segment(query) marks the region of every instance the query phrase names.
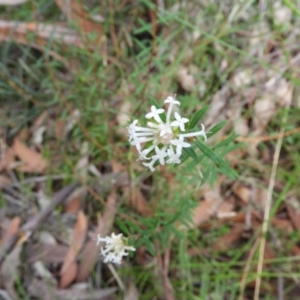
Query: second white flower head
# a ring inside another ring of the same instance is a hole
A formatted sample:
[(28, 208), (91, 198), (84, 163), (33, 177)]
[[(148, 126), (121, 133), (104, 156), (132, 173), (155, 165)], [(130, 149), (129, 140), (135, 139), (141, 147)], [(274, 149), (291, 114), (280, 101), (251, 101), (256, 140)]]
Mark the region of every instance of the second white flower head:
[(102, 238), (99, 234), (97, 237), (97, 245), (98, 245), (102, 242), (106, 243), (105, 247), (101, 247), (101, 254), (104, 258), (104, 263), (110, 262), (118, 264), (121, 264), (122, 257), (128, 255), (128, 251), (133, 251), (137, 250), (135, 248), (131, 246), (127, 246), (127, 238), (124, 238), (122, 234), (115, 235), (117, 234), (112, 233), (110, 238), (109, 236)]

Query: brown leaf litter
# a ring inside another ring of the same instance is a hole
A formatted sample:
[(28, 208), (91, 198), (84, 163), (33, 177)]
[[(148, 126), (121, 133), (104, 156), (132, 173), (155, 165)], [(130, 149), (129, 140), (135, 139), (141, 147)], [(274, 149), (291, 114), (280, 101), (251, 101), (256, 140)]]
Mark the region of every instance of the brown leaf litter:
[[(80, 256), (80, 259), (78, 267), (78, 273), (76, 279), (77, 282), (82, 282), (87, 279), (99, 256), (100, 250), (101, 245), (96, 246), (96, 238), (92, 239), (89, 239), (85, 245)], [(98, 234), (101, 236), (107, 236), (113, 223), (116, 212), (117, 198), (116, 192), (113, 189), (107, 199), (106, 206), (104, 213), (101, 217), (101, 214), (98, 219), (98, 225), (94, 232), (95, 238)]]
[(80, 251), (84, 244), (86, 237), (87, 232), (88, 220), (84, 213), (80, 210), (78, 214), (77, 222), (74, 229), (72, 241), (68, 252), (64, 260), (64, 262), (61, 268), (60, 275), (61, 275), (60, 282), (60, 287), (63, 288), (67, 287), (76, 277), (78, 269), (78, 265), (77, 264), (76, 259)]
[(43, 158), (41, 154), (33, 150), (22, 143), (18, 137), (15, 137), (14, 142), (12, 148), (16, 157), (17, 157), (21, 160), (21, 164), (18, 167), (19, 170), (25, 172), (32, 172), (41, 173), (45, 172), (47, 165), (48, 167), (48, 162)]

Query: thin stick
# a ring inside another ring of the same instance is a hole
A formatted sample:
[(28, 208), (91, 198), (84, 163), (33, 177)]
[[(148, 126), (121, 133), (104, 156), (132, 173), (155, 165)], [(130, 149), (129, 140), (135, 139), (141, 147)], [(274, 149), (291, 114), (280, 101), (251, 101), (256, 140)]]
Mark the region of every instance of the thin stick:
[[(276, 140), (280, 138), (280, 134), (276, 134), (278, 135), (267, 136), (249, 137), (239, 137), (235, 140), (237, 141), (244, 142), (261, 142), (273, 140)], [(298, 127), (294, 129), (288, 131), (283, 134), (283, 137), (286, 137), (294, 134), (300, 132), (300, 127)]]
[(118, 285), (122, 291), (125, 291), (125, 287), (121, 279), (115, 269), (113, 265), (109, 263), (108, 265), (107, 265), (114, 277), (118, 284)]
[(259, 245), (259, 238), (256, 238), (255, 242), (251, 249), (249, 254), (248, 257), (245, 268), (244, 269), (240, 284), (240, 294), (238, 299), (241, 300), (245, 299), (244, 298), (243, 296), (246, 285), (247, 276), (248, 276), (251, 267), (251, 263), (255, 253)]
[[(264, 256), (266, 241), (266, 234), (268, 230), (268, 227), (270, 219), (270, 214), (272, 202), (272, 195), (275, 183), (277, 168), (283, 139), (284, 135), (284, 124), (286, 124), (288, 115), (287, 111), (283, 118), (283, 126), (282, 126), (279, 134), (279, 138), (277, 142), (273, 160), (273, 162), (268, 190), (267, 195), (266, 205), (264, 215), (264, 219), (262, 227), (262, 234), (260, 246), (259, 251), (259, 256), (257, 270), (256, 284), (255, 285), (254, 300), (259, 300), (259, 295), (261, 282), (261, 278), (263, 265)], [(286, 108), (290, 107), (290, 101), (287, 102)]]

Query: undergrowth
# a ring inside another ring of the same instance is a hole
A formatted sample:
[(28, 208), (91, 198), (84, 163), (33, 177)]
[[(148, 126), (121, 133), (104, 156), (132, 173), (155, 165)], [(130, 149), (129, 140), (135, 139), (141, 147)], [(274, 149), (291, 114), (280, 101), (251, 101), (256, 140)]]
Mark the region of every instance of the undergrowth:
[[(178, 222), (188, 227), (202, 194), (203, 188), (218, 186), (225, 201), (232, 195), (235, 185), (240, 182), (267, 190), (276, 139), (259, 143), (257, 153), (251, 151), (249, 144), (236, 143), (235, 127), (239, 122), (233, 112), (237, 108), (249, 129), (247, 135), (251, 136), (255, 117), (254, 103), (265, 92), (264, 81), (255, 78), (259, 72), (283, 77), (293, 85), (296, 99), (299, 92), (299, 75), (291, 61), (295, 55), (294, 45), (297, 41), (298, 32), (290, 34), (299, 24), (298, 9), (288, 1), (284, 1), (283, 7), (292, 7), (292, 21), (285, 25), (275, 23), (274, 7), (269, 2), (264, 9), (255, 1), (159, 1), (159, 6), (147, 0), (137, 3), (126, 1), (105, 1), (101, 4), (87, 3), (89, 15), (101, 15), (99, 23), (106, 37), (93, 48), (94, 35), (88, 36), (76, 25), (76, 21), (70, 23), (86, 40), (84, 48), (62, 45), (49, 38), (49, 43), (40, 50), (11, 41), (1, 44), (0, 80), (1, 127), (5, 128), (8, 146), (16, 134), (32, 125), (42, 112), (47, 111), (52, 119), (43, 141), (42, 154), (52, 162), (47, 170), (46, 193), (53, 194), (57, 188), (75, 180), (82, 180), (74, 168), (82, 156), (82, 144), (88, 142), (88, 159), (103, 173), (111, 171), (111, 162), (122, 165), (122, 169), (129, 172), (132, 186), (139, 187), (153, 211), (152, 217), (137, 213), (128, 203), (128, 195), (119, 194), (120, 200), (113, 229), (131, 237), (135, 247), (144, 247), (143, 265), (137, 263), (135, 255), (131, 256), (125, 267), (120, 269), (120, 276), (125, 280), (133, 280), (142, 299), (164, 299), (166, 287), (162, 281), (156, 256), (164, 257), (165, 251), (171, 251), (167, 275), (176, 299), (237, 299), (241, 291), (241, 279), (247, 263), (251, 267), (245, 279), (244, 299), (252, 299), (258, 257), (257, 250), (251, 259), (247, 260), (259, 233), (252, 228), (246, 228), (236, 246), (225, 250), (213, 246), (237, 221), (221, 222), (213, 213), (207, 226), (201, 225), (189, 230), (178, 228)], [(197, 153), (196, 158), (188, 152), (182, 165), (163, 168), (151, 173), (135, 160), (139, 157), (128, 144), (126, 128), (130, 121), (145, 115), (154, 99), (159, 104), (169, 95), (175, 95), (180, 99), (183, 115), (192, 116), (208, 104), (208, 117), (200, 120), (207, 126), (208, 144), (196, 141), (193, 148)], [(300, 241), (299, 232), (288, 233), (273, 227), (268, 239), (275, 250), (279, 238), (282, 246), (274, 259), (269, 260), (262, 274), (261, 299), (275, 299), (276, 277), (284, 278), (287, 296), (298, 282), (297, 257), (289, 257), (289, 240), (298, 245)], [(299, 196), (298, 178), (299, 170), (299, 133), (284, 137), (277, 176), (277, 183), (273, 195), (272, 216), (284, 212), (283, 204), (291, 194)], [(19, 7), (2, 7), (1, 12), (6, 20), (56, 22), (66, 19), (52, 1), (31, 1)], [(263, 133), (269, 136), (277, 135), (282, 125), (288, 131), (298, 127), (299, 102), (288, 108), (289, 123), (282, 124), (282, 116), (286, 110), (282, 105), (275, 112)], [(71, 116), (76, 109), (80, 113), (73, 130), (58, 138), (59, 124)], [(103, 210), (103, 205), (93, 195), (89, 195), (85, 210), (92, 221), (98, 212)], [(240, 71), (248, 72), (248, 82), (237, 87), (232, 78)], [(246, 212), (250, 205), (236, 201), (234, 205), (236, 211)], [(243, 148), (244, 154), (233, 163), (230, 154)], [(95, 178), (90, 174), (83, 180), (85, 185), (94, 184)], [(258, 26), (268, 23), (269, 32), (257, 31)], [(265, 35), (268, 42), (263, 46), (263, 38), (256, 45), (254, 39)], [(21, 172), (16, 172), (21, 185), (26, 178)], [(105, 199), (110, 191), (99, 192), (99, 198)], [(52, 175), (62, 175), (64, 180), (51, 180)], [(218, 104), (222, 108), (216, 115), (212, 114)], [(251, 85), (252, 89), (247, 95), (243, 91)], [(27, 37), (30, 42), (35, 39), (33, 34)], [(217, 101), (212, 100), (221, 89)], [(60, 60), (50, 53), (59, 53)], [(191, 249), (200, 250), (191, 256)], [(119, 120), (125, 117), (127, 124)], [(26, 291), (20, 289), (20, 297)], [(1, 197), (1, 206), (6, 204)]]

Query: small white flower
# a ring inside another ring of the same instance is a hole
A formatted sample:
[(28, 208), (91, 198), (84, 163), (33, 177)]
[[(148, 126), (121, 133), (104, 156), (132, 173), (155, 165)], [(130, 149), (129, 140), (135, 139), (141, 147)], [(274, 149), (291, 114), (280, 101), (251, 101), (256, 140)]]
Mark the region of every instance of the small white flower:
[(184, 142), (184, 138), (183, 135), (179, 135), (179, 139), (173, 140), (171, 140), (171, 143), (176, 146), (176, 151), (177, 155), (179, 153), (181, 154), (182, 152), (182, 148), (191, 147), (191, 144), (190, 144), (186, 142)]
[(165, 158), (168, 154), (167, 153), (167, 146), (163, 146), (160, 150), (156, 145), (155, 150), (156, 155), (153, 156), (152, 159), (159, 160), (160, 164), (163, 165), (165, 164)]
[(106, 243), (105, 247), (101, 247), (101, 254), (104, 258), (104, 263), (110, 262), (118, 264), (121, 264), (122, 257), (128, 255), (128, 251), (133, 251), (137, 250), (134, 247), (126, 245), (127, 241), (127, 238), (124, 238), (122, 234), (117, 235), (113, 233), (112, 232), (111, 237), (107, 236), (108, 237), (102, 238), (99, 234), (97, 237), (97, 245), (98, 245), (102, 242)]
[(173, 147), (170, 147), (168, 150), (169, 159), (165, 162), (168, 164), (177, 163), (175, 164), (180, 164), (181, 162), (180, 158), (181, 154), (182, 153), (176, 153), (175, 155)]
[[(173, 106), (176, 105), (180, 106), (180, 102), (170, 95), (164, 102), (169, 104), (166, 116), (166, 122), (162, 121), (160, 114), (164, 113), (165, 109), (158, 109), (154, 106), (151, 106), (151, 112), (146, 114), (146, 119), (155, 119), (147, 122), (147, 127), (143, 127), (137, 126), (138, 121), (134, 120), (128, 127), (129, 141), (138, 151), (140, 155), (138, 159), (141, 160), (148, 160), (148, 162), (143, 162), (143, 165), (148, 168), (153, 172), (155, 169), (155, 165), (158, 161), (162, 165), (175, 163), (178, 164), (181, 162), (180, 158), (182, 154), (182, 148), (191, 147), (191, 144), (186, 141), (185, 138), (190, 137), (202, 136), (207, 141), (204, 124), (201, 124), (203, 130), (196, 132), (185, 132), (185, 124), (190, 120), (181, 116), (178, 112), (173, 112)], [(174, 152), (174, 145), (176, 148), (176, 152)]]
[(160, 136), (161, 137), (162, 137), (169, 134), (170, 135), (174, 134), (173, 133), (172, 129), (171, 128), (168, 124), (166, 124), (162, 123), (164, 124), (159, 124)]
[(140, 152), (140, 156), (138, 160), (145, 160), (143, 159), (149, 160), (150, 158), (146, 156), (155, 148), (155, 145), (153, 145), (151, 146), (148, 148), (147, 148)]
[(156, 161), (157, 160), (153, 160), (152, 158), (151, 162), (147, 163), (144, 162), (143, 165), (148, 168), (153, 172), (155, 171), (155, 170), (154, 166), (153, 166)]
[(159, 115), (160, 114), (164, 112), (164, 109), (158, 109), (154, 106), (151, 106), (151, 112), (145, 115), (147, 116), (144, 116), (148, 119), (152, 118), (159, 123), (163, 122), (162, 121)]
[(171, 124), (170, 125), (175, 127), (179, 127), (181, 131), (185, 131), (185, 125), (183, 125), (189, 121), (190, 120), (186, 118), (182, 118), (179, 114), (180, 113), (175, 112), (174, 115), (174, 116), (176, 120), (176, 121), (171, 122)]
[(175, 98), (171, 96), (168, 96), (164, 102), (164, 103), (168, 103), (173, 105), (174, 104), (180, 106), (180, 102), (177, 100), (175, 100)]

